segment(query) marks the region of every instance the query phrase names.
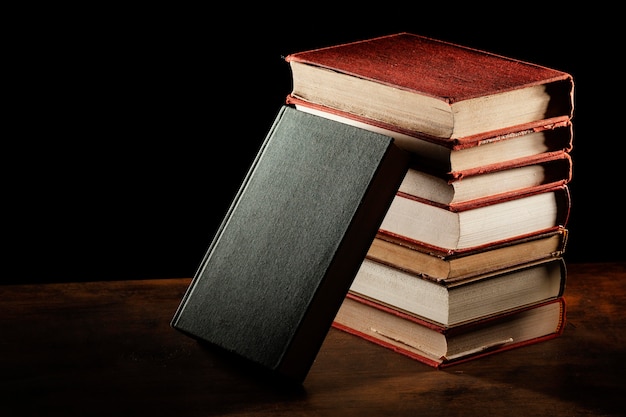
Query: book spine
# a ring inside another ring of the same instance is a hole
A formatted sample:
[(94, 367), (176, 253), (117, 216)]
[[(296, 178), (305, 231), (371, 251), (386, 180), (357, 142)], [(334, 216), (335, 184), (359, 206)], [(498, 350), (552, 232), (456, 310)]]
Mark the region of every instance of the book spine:
[(286, 108), (283, 106), (279, 110), (265, 139), (261, 145), (235, 196), (230, 205), (228, 210), (218, 228), (194, 275), (193, 279), (182, 298), (181, 302), (178, 307), (171, 320), (170, 325), (175, 328), (181, 314), (184, 309), (188, 299), (197, 283), (200, 278), (201, 274), (215, 247), (219, 241), (218, 237), (221, 235), (225, 228), (236, 207), (237, 203), (241, 198), (249, 181), (253, 175), (254, 167), (258, 165), (262, 157), (264, 151), (267, 147), (274, 132), (278, 126)]

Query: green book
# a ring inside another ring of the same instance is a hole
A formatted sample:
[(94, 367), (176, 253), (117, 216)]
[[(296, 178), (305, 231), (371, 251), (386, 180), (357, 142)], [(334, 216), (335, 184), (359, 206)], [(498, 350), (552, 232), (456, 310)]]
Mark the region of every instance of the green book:
[(218, 347), (287, 380), (303, 383), (394, 196), (408, 168), (409, 155), (394, 144), (393, 138), (283, 106), (277, 116), (228, 211), (225, 216), (171, 322), (174, 328), (190, 336)]

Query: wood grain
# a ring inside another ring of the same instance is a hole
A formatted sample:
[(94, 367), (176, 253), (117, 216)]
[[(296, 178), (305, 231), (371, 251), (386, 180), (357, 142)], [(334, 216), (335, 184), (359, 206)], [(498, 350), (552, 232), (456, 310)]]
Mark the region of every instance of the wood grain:
[(0, 286), (0, 416), (122, 416), (126, 415), (173, 416), (243, 415), (250, 416), (439, 416), (443, 415), (604, 416), (623, 416), (624, 374), (626, 335), (623, 314), (626, 309), (626, 263), (568, 265), (568, 284), (565, 292), (568, 308), (568, 321), (562, 337), (439, 370), (435, 369), (332, 328), (302, 387), (280, 385), (243, 361), (196, 342), (171, 328), (169, 323), (190, 279), (175, 279), (16, 285)]

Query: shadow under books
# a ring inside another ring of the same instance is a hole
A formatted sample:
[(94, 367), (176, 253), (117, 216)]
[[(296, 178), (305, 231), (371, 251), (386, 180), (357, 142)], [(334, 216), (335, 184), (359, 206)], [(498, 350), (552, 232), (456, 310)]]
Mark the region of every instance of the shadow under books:
[(566, 325), (564, 333), (560, 337), (534, 345), (522, 347), (446, 368), (441, 371), (449, 373), (460, 372), (469, 376), (494, 381), (502, 384), (536, 392), (573, 404), (580, 408), (590, 409), (618, 415), (622, 412), (623, 404), (622, 400), (626, 387), (623, 376), (624, 364), (626, 360), (626, 350), (614, 349), (615, 343), (606, 345), (595, 335), (576, 327), (575, 322), (569, 321)]
[(307, 394), (303, 385), (285, 378), (247, 359), (207, 342), (200, 340), (194, 341), (200, 349), (201, 356), (205, 358), (210, 366), (211, 373), (206, 377), (207, 385), (203, 388), (212, 393), (210, 408), (210, 413), (222, 413), (228, 411), (245, 410), (251, 407), (255, 408), (265, 403), (300, 401), (306, 398)]
[[(465, 396), (474, 395), (476, 390), (491, 389), (495, 386), (516, 387), (516, 392), (529, 393), (529, 398), (545, 397), (569, 404), (573, 409), (582, 409), (611, 414), (620, 412), (622, 392), (625, 386), (621, 370), (626, 360), (626, 352), (610, 347), (616, 344), (605, 345), (593, 330), (576, 327), (576, 320), (570, 320), (560, 337), (537, 344), (517, 348), (438, 370), (411, 360), (410, 365), (395, 354), (384, 351), (380, 362), (372, 366), (371, 359), (381, 347), (365, 344), (352, 355), (344, 356), (342, 342), (353, 337), (337, 332), (329, 334), (332, 342), (324, 346), (304, 385), (285, 380), (244, 358), (202, 341), (193, 341), (199, 349), (194, 349), (192, 373), (206, 377), (190, 379), (203, 381), (200, 387), (194, 387), (193, 391), (207, 394), (194, 396), (199, 402), (193, 407), (204, 409), (211, 414), (246, 411), (280, 403), (288, 408), (299, 409), (311, 400), (309, 392), (315, 392), (318, 399), (321, 392), (337, 392), (345, 389), (349, 396), (367, 389), (369, 384), (380, 384), (384, 379), (420, 382), (413, 395), (423, 395), (424, 383), (433, 387), (455, 386), (463, 392), (448, 394), (460, 400)], [(369, 366), (380, 367), (371, 371), (377, 376), (373, 379), (363, 378), (362, 368)], [(506, 393), (499, 393), (499, 398), (506, 402)], [(460, 380), (459, 374), (469, 378)]]

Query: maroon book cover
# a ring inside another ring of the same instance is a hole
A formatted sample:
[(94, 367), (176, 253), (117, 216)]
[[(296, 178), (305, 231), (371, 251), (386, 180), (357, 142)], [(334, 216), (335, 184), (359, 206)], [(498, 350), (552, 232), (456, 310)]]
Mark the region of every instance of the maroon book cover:
[[(292, 69), (293, 88), (291, 95), (311, 102), (345, 110), (360, 116), (409, 128), (446, 140), (453, 140), (466, 136), (501, 134), (514, 125), (517, 130), (566, 122), (573, 116), (573, 77), (565, 72), (483, 51), (410, 33), (399, 33), (385, 36), (289, 54), (284, 58)], [(529, 112), (517, 113), (513, 110), (519, 106), (513, 103), (543, 104)], [(375, 91), (378, 97), (374, 105), (369, 97)], [(430, 116), (442, 117), (436, 122)], [(532, 87), (545, 87), (536, 92)], [(526, 90), (530, 95), (518, 95)], [(514, 98), (507, 93), (516, 93)]]
[(566, 73), (534, 64), (443, 41), (407, 33), (399, 33), (366, 40), (291, 54), (286, 57), (286, 61), (296, 61), (308, 63), (408, 90), (412, 90), (452, 103), (476, 97), (494, 94), (526, 86), (561, 80), (570, 80), (571, 76)]

